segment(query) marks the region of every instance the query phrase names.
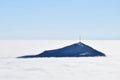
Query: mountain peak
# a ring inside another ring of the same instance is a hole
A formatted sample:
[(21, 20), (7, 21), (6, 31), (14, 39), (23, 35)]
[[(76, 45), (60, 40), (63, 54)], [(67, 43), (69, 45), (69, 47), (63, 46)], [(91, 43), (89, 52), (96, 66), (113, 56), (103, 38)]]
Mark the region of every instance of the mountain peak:
[(19, 57), (20, 58), (31, 58), (46, 57), (90, 57), (101, 56), (105, 56), (105, 54), (103, 54), (103, 53), (96, 50), (89, 46), (84, 44), (85, 43), (79, 42), (74, 44), (73, 44), (65, 47), (53, 50), (49, 50), (45, 51), (44, 52), (37, 55), (31, 55)]

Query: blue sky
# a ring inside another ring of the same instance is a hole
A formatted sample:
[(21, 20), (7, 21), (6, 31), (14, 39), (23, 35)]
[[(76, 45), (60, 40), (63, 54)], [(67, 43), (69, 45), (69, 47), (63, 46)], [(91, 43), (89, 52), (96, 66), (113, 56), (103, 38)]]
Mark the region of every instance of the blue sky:
[(59, 39), (63, 40), (74, 39), (78, 39), (79, 35), (81, 35), (83, 40), (84, 39), (115, 39), (120, 39), (120, 0), (0, 0), (0, 39), (3, 40), (22, 40), (38, 40), (45, 39), (49, 40), (54, 39), (52, 40)]

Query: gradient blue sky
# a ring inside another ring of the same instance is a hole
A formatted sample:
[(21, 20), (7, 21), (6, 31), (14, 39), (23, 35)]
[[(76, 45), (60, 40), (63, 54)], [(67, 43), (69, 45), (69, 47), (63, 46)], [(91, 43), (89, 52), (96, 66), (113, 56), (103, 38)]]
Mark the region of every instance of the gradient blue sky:
[(78, 36), (81, 35), (83, 39), (120, 39), (120, 0), (0, 0), (0, 39), (3, 40), (3, 39), (7, 40), (14, 39), (14, 40), (19, 39), (25, 40), (26, 39), (36, 39), (34, 40), (43, 39), (78, 39)]

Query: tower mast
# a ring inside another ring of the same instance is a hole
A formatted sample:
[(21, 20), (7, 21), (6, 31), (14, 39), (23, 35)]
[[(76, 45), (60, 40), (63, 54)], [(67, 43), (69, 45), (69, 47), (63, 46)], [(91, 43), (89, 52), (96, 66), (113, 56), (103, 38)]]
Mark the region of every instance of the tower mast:
[(81, 36), (79, 34), (79, 43), (81, 43)]

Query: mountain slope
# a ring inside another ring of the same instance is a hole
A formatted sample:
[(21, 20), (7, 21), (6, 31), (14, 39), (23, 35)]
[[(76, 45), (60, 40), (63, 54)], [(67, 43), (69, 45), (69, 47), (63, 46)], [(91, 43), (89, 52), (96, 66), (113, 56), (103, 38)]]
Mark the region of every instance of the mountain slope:
[(78, 42), (80, 43), (76, 43), (72, 45), (68, 46), (58, 49), (45, 51), (43, 53), (36, 55), (32, 55), (17, 57), (20, 58), (31, 58), (46, 57), (90, 57), (101, 56), (105, 56), (105, 54), (103, 54), (103, 53), (96, 50), (91, 47), (88, 47), (90, 46), (83, 44), (85, 43)]

